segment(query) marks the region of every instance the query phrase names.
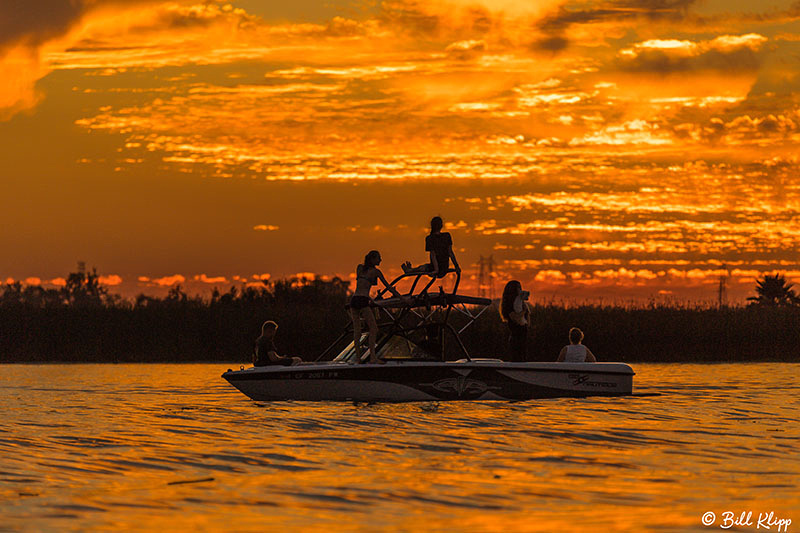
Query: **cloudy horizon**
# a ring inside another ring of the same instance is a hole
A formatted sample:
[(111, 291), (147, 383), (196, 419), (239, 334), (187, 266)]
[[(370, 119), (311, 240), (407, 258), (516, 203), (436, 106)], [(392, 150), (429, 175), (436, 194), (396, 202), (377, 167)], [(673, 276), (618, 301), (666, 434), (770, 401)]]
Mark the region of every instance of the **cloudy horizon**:
[(751, 2), (712, 0), (621, 0), (524, 2), (520, 0), (346, 1), (320, 6), (310, 1), (275, 7), (259, 1), (14, 0), (0, 8), (0, 64), (10, 81), (0, 88), (0, 160), (3, 166), (0, 284), (18, 281), (55, 287), (79, 260), (97, 267), (107, 285), (128, 294), (164, 290), (179, 283), (194, 290), (311, 273), (348, 279), (368, 249), (381, 249), (386, 275), (398, 274), (402, 260), (425, 261), (423, 239), (430, 216), (443, 215), (467, 275), (466, 288), (475, 291), (479, 257), (494, 257), (497, 292), (508, 279), (520, 279), (540, 300), (605, 301), (664, 299), (715, 301), (723, 277), (730, 302), (744, 302), (761, 274), (779, 272), (800, 281), (800, 185), (797, 146), (800, 136), (800, 3), (794, 1)]

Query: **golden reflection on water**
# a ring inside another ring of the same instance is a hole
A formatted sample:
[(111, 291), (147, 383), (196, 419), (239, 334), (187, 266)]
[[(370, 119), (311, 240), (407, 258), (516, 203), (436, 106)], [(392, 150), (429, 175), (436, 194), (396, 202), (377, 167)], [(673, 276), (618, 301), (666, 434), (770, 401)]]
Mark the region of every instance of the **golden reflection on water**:
[(6, 415), (0, 423), (0, 513), (11, 530), (229, 530), (244, 531), (288, 529), (481, 531), (704, 530), (699, 520), (705, 511), (772, 512), (800, 523), (800, 497), (796, 489), (800, 452), (797, 408), (800, 397), (800, 375), (797, 365), (773, 364), (708, 365), (636, 365), (635, 391), (659, 396), (547, 400), (523, 402), (434, 403), (355, 405), (344, 403), (254, 403), (218, 377), (225, 365), (4, 365), (0, 397)]

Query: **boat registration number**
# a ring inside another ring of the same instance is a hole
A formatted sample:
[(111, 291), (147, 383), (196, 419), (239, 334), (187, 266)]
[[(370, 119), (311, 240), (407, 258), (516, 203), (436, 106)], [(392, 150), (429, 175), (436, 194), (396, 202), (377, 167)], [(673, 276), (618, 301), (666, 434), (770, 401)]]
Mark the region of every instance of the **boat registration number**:
[(334, 378), (338, 377), (338, 371), (321, 371), (320, 372), (300, 373), (296, 373), (291, 376), (295, 379), (323, 379)]

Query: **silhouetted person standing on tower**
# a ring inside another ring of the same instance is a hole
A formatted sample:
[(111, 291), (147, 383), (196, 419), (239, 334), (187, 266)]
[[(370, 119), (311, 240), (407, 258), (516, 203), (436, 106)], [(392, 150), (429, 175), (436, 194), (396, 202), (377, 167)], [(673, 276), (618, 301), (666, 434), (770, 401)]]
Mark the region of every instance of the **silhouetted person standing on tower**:
[(378, 268), (382, 260), (380, 253), (376, 250), (372, 250), (364, 257), (364, 263), (357, 266), (356, 273), (356, 289), (349, 302), (350, 313), (353, 323), (354, 345), (359, 363), (362, 355), (361, 340), (361, 318), (365, 320), (369, 329), (368, 340), (370, 363), (381, 363), (382, 361), (377, 357), (376, 346), (378, 327), (372, 307), (372, 301), (369, 295), (372, 287), (376, 285), (379, 279), (395, 297), (401, 297), (397, 290), (390, 286), (382, 273)]

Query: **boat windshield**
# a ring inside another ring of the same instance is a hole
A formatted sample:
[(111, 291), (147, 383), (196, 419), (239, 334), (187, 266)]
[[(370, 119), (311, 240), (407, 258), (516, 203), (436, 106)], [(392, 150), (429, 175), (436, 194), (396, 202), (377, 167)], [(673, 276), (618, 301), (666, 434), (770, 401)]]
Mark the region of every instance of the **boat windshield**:
[[(394, 335), (384, 343), (378, 342), (378, 356), (385, 360), (439, 360), (430, 351), (422, 348), (404, 336)], [(356, 356), (355, 345), (352, 340), (339, 354), (332, 362), (356, 362)], [(361, 338), (361, 343), (362, 359), (368, 358), (368, 338), (367, 334), (363, 334)]]

